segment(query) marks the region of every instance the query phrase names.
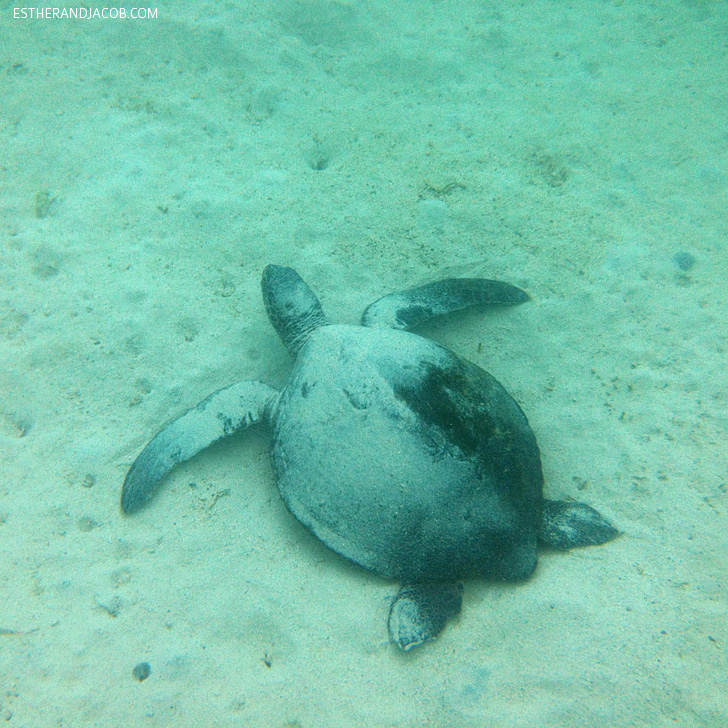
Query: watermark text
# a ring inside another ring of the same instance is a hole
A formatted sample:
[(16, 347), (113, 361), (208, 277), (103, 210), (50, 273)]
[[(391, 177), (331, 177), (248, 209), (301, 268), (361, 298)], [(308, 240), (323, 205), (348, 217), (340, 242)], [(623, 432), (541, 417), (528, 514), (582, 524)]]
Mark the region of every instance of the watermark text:
[(80, 7), (76, 8), (34, 7), (14, 7), (13, 12), (13, 18), (37, 20), (68, 19), (157, 19), (157, 8), (110, 8), (106, 7), (100, 8), (90, 8)]

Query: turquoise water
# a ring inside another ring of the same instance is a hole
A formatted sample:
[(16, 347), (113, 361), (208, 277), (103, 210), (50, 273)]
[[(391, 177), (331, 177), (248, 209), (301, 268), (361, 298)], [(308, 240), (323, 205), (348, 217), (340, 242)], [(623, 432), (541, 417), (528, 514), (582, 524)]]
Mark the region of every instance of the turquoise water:
[[(348, 726), (548, 728), (635, 726), (719, 727), (728, 724), (726, 580), (726, 313), (728, 165), (727, 5), (717, 2), (539, 2), (283, 0), (264, 3), (158, 3), (141, 19), (30, 18), (17, 0), (0, 9), (0, 279), (0, 585), (0, 714), (10, 726)], [(462, 614), (435, 641), (404, 655), (387, 642), (386, 618), (397, 585), (356, 568), (325, 549), (287, 513), (274, 487), (265, 428), (252, 429), (212, 447), (170, 475), (152, 505), (130, 518), (119, 514), (120, 487), (134, 458), (158, 428), (218, 388), (246, 378), (283, 386), (291, 364), (263, 310), (259, 275), (268, 262), (296, 268), (317, 293), (330, 319), (354, 324), (365, 306), (384, 294), (452, 276), (498, 278), (529, 291), (531, 303), (502, 311), (473, 311), (432, 321), (418, 330), (496, 375), (523, 407), (539, 441), (549, 497), (589, 501), (624, 533), (608, 545), (568, 553), (544, 552), (534, 577), (522, 584), (466, 582)]]

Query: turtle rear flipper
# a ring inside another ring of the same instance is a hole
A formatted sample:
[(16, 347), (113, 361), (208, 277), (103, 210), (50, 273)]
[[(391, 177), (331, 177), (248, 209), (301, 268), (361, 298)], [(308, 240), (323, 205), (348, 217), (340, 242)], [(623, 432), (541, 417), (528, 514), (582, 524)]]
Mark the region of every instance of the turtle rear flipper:
[(504, 282), (486, 279), (464, 278), (442, 280), (405, 291), (384, 296), (367, 307), (362, 316), (362, 325), (367, 327), (380, 326), (401, 330), (410, 329), (431, 318), (477, 305), (516, 305), (530, 300), (529, 295), (523, 290)]
[(619, 531), (615, 528), (597, 511), (584, 503), (548, 500), (544, 500), (543, 504), (541, 520), (538, 531), (538, 538), (549, 545), (561, 549), (569, 549), (575, 547), (603, 544), (619, 535)]
[(194, 408), (169, 424), (154, 437), (135, 460), (126, 477), (122, 491), (121, 507), (123, 512), (129, 513), (138, 509), (148, 500), (161, 480), (177, 465), (188, 460), (214, 442), (261, 420), (266, 414), (269, 403), (278, 392), (268, 385), (254, 381), (243, 381), (213, 393)]
[(390, 640), (406, 651), (438, 636), (444, 628), (448, 620), (461, 611), (463, 587), (462, 583), (428, 583), (403, 586), (391, 605), (388, 622)]

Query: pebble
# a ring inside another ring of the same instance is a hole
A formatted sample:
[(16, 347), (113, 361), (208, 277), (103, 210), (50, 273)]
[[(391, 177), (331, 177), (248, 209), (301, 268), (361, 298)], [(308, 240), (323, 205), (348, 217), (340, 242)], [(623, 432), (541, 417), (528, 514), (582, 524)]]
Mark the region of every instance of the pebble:
[(133, 669), (132, 674), (135, 679), (140, 682), (144, 681), (150, 676), (151, 672), (151, 667), (149, 663), (145, 662), (141, 662), (136, 665)]
[(695, 257), (687, 251), (679, 251), (673, 255), (672, 261), (682, 270), (686, 271), (691, 269), (695, 265), (696, 261)]

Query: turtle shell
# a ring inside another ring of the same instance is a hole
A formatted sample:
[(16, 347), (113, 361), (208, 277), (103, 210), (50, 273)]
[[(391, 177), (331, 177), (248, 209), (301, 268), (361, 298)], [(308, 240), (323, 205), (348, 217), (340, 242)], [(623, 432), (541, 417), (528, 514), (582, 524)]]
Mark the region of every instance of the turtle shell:
[(536, 530), (541, 511), (543, 478), (537, 442), (520, 407), (491, 375), (439, 345), (409, 332), (330, 324), (316, 329), (298, 355), (290, 379), (271, 414), (273, 429), (272, 462), (280, 492), (290, 511), (330, 548), (370, 571), (407, 582), (447, 580), (473, 575), (518, 579), (528, 576), (536, 566)]

